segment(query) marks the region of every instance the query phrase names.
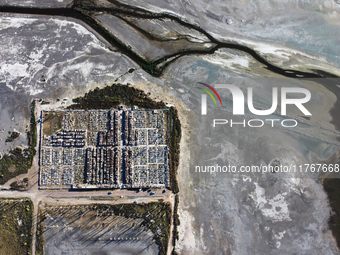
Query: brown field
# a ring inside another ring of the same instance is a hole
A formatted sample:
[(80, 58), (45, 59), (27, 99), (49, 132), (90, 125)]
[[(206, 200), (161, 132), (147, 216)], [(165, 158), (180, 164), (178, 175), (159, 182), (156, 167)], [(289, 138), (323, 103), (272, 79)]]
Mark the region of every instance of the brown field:
[(62, 112), (49, 112), (47, 113), (43, 113), (43, 134), (49, 136), (53, 135), (55, 133), (62, 128), (62, 122), (64, 115), (64, 113)]

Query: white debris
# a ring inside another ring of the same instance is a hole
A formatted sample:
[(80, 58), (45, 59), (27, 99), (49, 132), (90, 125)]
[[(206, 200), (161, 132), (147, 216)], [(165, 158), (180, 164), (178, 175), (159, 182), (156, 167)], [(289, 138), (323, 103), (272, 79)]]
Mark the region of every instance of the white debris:
[(227, 20), (226, 18), (226, 23), (229, 25), (233, 24), (233, 23), (232, 19), (228, 18)]
[(262, 213), (265, 217), (272, 218), (273, 222), (284, 221), (291, 221), (290, 215), (289, 212), (288, 205), (283, 194), (279, 194), (277, 195), (273, 198), (266, 198), (265, 194), (265, 190), (256, 183), (254, 183), (256, 188), (255, 187), (255, 191), (249, 196), (255, 201), (256, 206)]

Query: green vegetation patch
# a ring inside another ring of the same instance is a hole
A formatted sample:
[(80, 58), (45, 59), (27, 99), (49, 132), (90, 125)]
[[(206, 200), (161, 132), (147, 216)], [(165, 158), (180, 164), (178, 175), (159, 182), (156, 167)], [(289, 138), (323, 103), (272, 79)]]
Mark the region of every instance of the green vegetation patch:
[(13, 141), (20, 136), (20, 133), (15, 131), (12, 132), (11, 131), (8, 137), (7, 136), (6, 142), (11, 142)]
[(26, 173), (31, 166), (32, 164), (33, 157), (31, 157), (29, 149), (24, 149), (24, 150), (18, 147), (9, 152), (9, 153), (4, 155), (2, 159), (0, 161), (0, 184), (4, 184), (4, 183), (18, 175)]
[(172, 243), (174, 248), (176, 245), (176, 241), (178, 241), (179, 237), (179, 233), (177, 228), (180, 224), (179, 216), (178, 211), (179, 197), (177, 193), (175, 196), (175, 201), (173, 217), (173, 234)]
[(35, 101), (33, 101), (31, 109), (31, 113), (30, 130), (28, 133), (29, 143), (29, 147), (24, 149), (18, 147), (12, 150), (8, 153), (4, 155), (0, 161), (0, 184), (6, 183), (9, 179), (13, 178), (18, 175), (22, 174), (27, 173), (28, 169), (32, 166), (33, 158), (36, 152), (35, 148), (37, 143), (37, 135), (36, 122), (34, 113), (35, 107)]
[(27, 199), (0, 199), (0, 254), (13, 255), (24, 255), (31, 254), (32, 231), (33, 211), (33, 204), (31, 200)]
[(37, 223), (36, 241), (36, 255), (43, 255), (44, 253), (44, 246), (45, 240), (44, 241), (43, 231), (44, 233), (43, 223), (46, 219), (46, 217), (45, 213), (40, 213), (39, 211), (39, 215)]
[(169, 146), (169, 168), (170, 182), (170, 186), (171, 190), (175, 193), (179, 193), (179, 189), (177, 179), (177, 171), (179, 163), (180, 155), (180, 149), (181, 129), (181, 125), (178, 116), (177, 108), (171, 107), (170, 108), (169, 115), (170, 113), (169, 122), (170, 137)]
[(102, 89), (97, 88), (88, 92), (83, 97), (79, 97), (73, 100), (76, 104), (69, 106), (69, 109), (104, 109), (117, 108), (121, 104), (131, 107), (136, 106), (147, 109), (162, 109), (166, 108), (164, 102), (158, 102), (154, 101), (146, 94), (141, 90), (135, 88), (128, 85), (116, 84), (111, 85), (113, 86), (107, 86)]

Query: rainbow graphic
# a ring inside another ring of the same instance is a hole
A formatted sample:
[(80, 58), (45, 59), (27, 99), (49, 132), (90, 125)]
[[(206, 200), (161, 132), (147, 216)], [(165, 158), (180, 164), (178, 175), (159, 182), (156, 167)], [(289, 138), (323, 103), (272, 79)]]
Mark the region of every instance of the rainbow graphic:
[[(201, 82), (197, 82), (197, 83), (205, 86), (211, 90), (217, 97), (218, 98), (221, 105), (222, 107), (222, 102), (220, 97), (216, 90), (211, 86), (207, 84)], [(202, 90), (206, 92), (213, 100), (215, 104), (216, 105), (217, 105), (216, 101), (212, 93), (208, 90), (204, 88), (198, 87), (197, 88)]]

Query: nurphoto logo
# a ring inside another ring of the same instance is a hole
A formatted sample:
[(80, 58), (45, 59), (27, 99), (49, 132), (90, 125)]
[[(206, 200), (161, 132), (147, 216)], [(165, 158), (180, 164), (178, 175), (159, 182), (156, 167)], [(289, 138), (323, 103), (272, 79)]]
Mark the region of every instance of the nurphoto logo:
[[(312, 115), (303, 104), (307, 103), (311, 99), (311, 95), (310, 91), (304, 88), (296, 87), (284, 87), (280, 88), (280, 96), (279, 95), (279, 90), (276, 86), (272, 88), (272, 99), (271, 97), (272, 104), (269, 109), (257, 109), (254, 107), (253, 96), (253, 87), (247, 87), (247, 105), (250, 112), (255, 115), (260, 116), (267, 116), (272, 114), (276, 111), (279, 99), (280, 101), (281, 109), (280, 116), (287, 116), (287, 105), (294, 105), (301, 111), (303, 115), (308, 116)], [(218, 106), (214, 96), (217, 96), (221, 106), (223, 106), (221, 98), (215, 89), (227, 89), (231, 92), (233, 107), (233, 115), (245, 115), (245, 97), (243, 91), (237, 86), (229, 84), (218, 84), (213, 87), (205, 83), (199, 82), (197, 82), (206, 88), (196, 87), (207, 93), (202, 95), (201, 96), (201, 115), (207, 115), (207, 94), (210, 96), (216, 106)], [(264, 126), (265, 122), (269, 123), (273, 128), (278, 121), (283, 127), (294, 127), (298, 124), (296, 120), (292, 119), (251, 119), (247, 121), (245, 119), (239, 123), (232, 120), (222, 119), (213, 119), (213, 128), (217, 125), (224, 125), (229, 123), (231, 127), (237, 125), (253, 127), (260, 127)], [(288, 98), (288, 94), (294, 94), (292, 93), (305, 95), (301, 98)]]

